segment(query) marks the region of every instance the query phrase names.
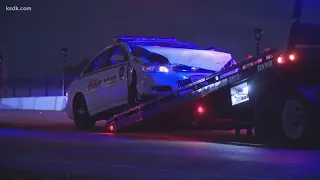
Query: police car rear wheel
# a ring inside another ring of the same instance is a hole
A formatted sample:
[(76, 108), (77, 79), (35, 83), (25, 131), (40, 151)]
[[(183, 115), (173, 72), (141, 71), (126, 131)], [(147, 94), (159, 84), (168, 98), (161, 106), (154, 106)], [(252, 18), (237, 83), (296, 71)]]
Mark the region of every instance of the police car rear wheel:
[(78, 129), (90, 129), (94, 127), (95, 126), (95, 122), (90, 116), (88, 110), (87, 105), (83, 97), (79, 96), (80, 97), (76, 97), (74, 104), (74, 112), (75, 116), (74, 120), (75, 124)]
[(129, 106), (134, 106), (140, 104), (142, 102), (142, 98), (137, 89), (137, 80), (136, 73), (137, 72), (133, 71), (132, 76), (132, 81), (129, 86), (128, 93), (129, 93), (128, 96), (128, 102)]

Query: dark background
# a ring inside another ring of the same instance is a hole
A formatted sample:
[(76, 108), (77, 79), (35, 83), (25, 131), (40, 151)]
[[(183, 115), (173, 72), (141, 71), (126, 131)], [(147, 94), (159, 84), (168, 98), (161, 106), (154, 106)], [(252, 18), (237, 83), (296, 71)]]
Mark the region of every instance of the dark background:
[[(3, 55), (3, 47), (4, 27), (8, 28), (8, 78), (13, 78), (43, 76), (48, 76), (61, 73), (62, 63), (60, 52), (61, 47), (67, 47), (69, 51), (68, 65), (75, 66), (86, 58), (91, 58), (103, 48), (112, 42), (112, 36), (123, 35), (159, 36), (177, 37), (180, 41), (188, 41), (203, 47), (215, 46), (219, 50), (232, 53), (237, 60), (241, 60), (248, 54), (254, 54), (255, 48), (255, 43), (253, 39), (253, 27), (262, 27), (265, 31), (262, 42), (262, 48), (269, 47), (282, 48), (287, 38), (292, 12), (293, 0), (169, 0), (93, 0), (89, 1), (81, 0), (50, 0), (46, 1), (38, 0), (5, 0), (0, 2), (1, 8), (0, 21), (1, 25), (0, 54)], [(5, 6), (15, 6), (32, 6), (32, 11), (5, 11)]]

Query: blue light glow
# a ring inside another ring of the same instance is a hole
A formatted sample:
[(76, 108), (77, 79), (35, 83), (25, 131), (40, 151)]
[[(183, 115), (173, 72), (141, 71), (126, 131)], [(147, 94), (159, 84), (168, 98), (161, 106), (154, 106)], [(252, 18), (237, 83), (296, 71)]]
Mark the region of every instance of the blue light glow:
[(128, 41), (158, 41), (173, 42), (177, 41), (176, 38), (169, 38), (153, 37), (148, 37), (132, 36), (119, 36), (121, 37), (116, 37), (115, 36), (114, 41), (118, 42), (119, 40)]

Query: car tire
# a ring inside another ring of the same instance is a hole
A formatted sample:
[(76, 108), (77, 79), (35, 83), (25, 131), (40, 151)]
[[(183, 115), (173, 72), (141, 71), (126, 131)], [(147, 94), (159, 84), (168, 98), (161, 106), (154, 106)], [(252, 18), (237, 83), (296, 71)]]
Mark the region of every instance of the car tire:
[(132, 80), (129, 86), (128, 91), (128, 103), (130, 107), (136, 106), (137, 105), (141, 103), (141, 97), (138, 92), (137, 87), (137, 77), (136, 72), (137, 71), (133, 70), (132, 75)]
[(296, 93), (278, 93), (270, 93), (266, 95), (259, 100), (256, 105), (255, 112), (255, 130), (256, 136), (259, 140), (265, 144), (274, 145), (282, 145), (298, 146), (305, 145), (309, 144), (310, 140), (310, 135), (315, 133), (312, 127), (312, 123), (310, 117), (312, 117), (312, 108), (310, 108), (310, 104), (307, 100)]
[(92, 119), (90, 115), (88, 110), (87, 105), (85, 98), (81, 95), (77, 95), (75, 98), (73, 106), (74, 106), (74, 122), (78, 130), (79, 129), (84, 129), (82, 130), (88, 129), (92, 129), (95, 125), (96, 121)]

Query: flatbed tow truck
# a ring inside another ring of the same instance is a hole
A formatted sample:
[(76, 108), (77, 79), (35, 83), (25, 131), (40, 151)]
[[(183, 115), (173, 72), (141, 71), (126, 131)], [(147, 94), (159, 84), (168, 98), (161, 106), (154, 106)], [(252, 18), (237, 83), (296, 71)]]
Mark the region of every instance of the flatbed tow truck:
[[(136, 127), (153, 128), (169, 127), (177, 129), (189, 128), (196, 129), (214, 129), (216, 122), (222, 119), (232, 119), (232, 126), (238, 136), (241, 129), (247, 129), (248, 135), (252, 135), (253, 129), (257, 137), (264, 143), (280, 143), (299, 144), (312, 143), (312, 137), (318, 135), (320, 122), (320, 38), (316, 36), (320, 33), (320, 26), (313, 24), (304, 24), (300, 22), (302, 0), (296, 0), (288, 43), (285, 52), (277, 52), (275, 48), (243, 62), (165, 95), (136, 106), (115, 115), (105, 123), (109, 132), (117, 132)], [(234, 73), (222, 78), (221, 74), (236, 70)]]

